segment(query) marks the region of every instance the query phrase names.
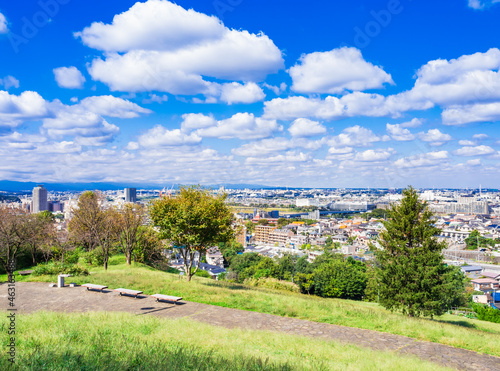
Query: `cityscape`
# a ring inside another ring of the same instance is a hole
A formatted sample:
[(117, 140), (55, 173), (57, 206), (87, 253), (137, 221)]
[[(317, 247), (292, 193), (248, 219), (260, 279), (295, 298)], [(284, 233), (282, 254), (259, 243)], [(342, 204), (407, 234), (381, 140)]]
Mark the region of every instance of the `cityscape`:
[(104, 1), (39, 0), (0, 2), (0, 299), (1, 335), (0, 370), (301, 370), (500, 370), (500, 0), (413, 1), (405, 0), (300, 1), (296, 0), (134, 0)]

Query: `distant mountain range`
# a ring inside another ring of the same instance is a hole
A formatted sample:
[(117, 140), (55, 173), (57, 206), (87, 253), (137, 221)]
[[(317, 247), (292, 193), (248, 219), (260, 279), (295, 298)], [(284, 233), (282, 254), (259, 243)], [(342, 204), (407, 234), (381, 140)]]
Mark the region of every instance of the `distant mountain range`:
[[(74, 191), (97, 190), (117, 190), (129, 187), (141, 189), (161, 189), (164, 187), (171, 188), (173, 184), (158, 184), (118, 183), (103, 183), (99, 182), (83, 183), (47, 183), (23, 182), (4, 180), (0, 180), (0, 191), (15, 192), (31, 192), (36, 185), (43, 184), (48, 191)], [(224, 185), (225, 188), (236, 189), (243, 189), (247, 188), (254, 189), (258, 189), (269, 188), (276, 189), (276, 187), (260, 185), (244, 184), (218, 184), (214, 185), (207, 185), (206, 187), (217, 189)], [(174, 185), (174, 188), (178, 188), (179, 185)], [(284, 189), (286, 187), (280, 187)]]

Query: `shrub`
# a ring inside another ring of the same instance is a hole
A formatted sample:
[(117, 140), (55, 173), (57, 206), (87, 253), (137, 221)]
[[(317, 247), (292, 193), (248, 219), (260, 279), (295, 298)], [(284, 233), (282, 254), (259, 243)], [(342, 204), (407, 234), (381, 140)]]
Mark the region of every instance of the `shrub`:
[(88, 270), (80, 265), (76, 264), (63, 264), (56, 262), (58, 263), (43, 264), (36, 266), (33, 270), (33, 276), (50, 275), (68, 274), (75, 275), (87, 275), (89, 274)]
[(500, 323), (500, 310), (484, 305), (475, 303), (471, 306), (476, 313), (479, 320), (487, 321), (495, 323)]
[(244, 284), (251, 285), (249, 286), (263, 287), (276, 290), (287, 291), (299, 293), (300, 291), (299, 286), (291, 282), (278, 280), (274, 278), (268, 277), (261, 277), (257, 279), (253, 278), (245, 279)]
[[(211, 278), (211, 275), (206, 271), (199, 269), (198, 270), (195, 274), (197, 276), (207, 278)], [(193, 270), (194, 272), (194, 269)]]
[(88, 264), (94, 266), (99, 266), (104, 264), (104, 260), (103, 256), (102, 251), (99, 247), (95, 249), (84, 253), (84, 261)]
[(82, 253), (82, 249), (80, 248), (76, 248), (73, 250), (67, 251), (64, 258), (65, 263), (69, 264), (70, 265), (77, 264), (79, 260), (80, 254)]

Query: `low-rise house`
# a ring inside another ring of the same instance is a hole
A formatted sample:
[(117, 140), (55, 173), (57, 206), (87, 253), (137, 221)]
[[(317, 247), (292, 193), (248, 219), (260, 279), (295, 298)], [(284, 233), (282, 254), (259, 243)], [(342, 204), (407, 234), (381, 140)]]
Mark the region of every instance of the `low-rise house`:
[(499, 289), (499, 282), (493, 279), (489, 278), (479, 278), (481, 279), (477, 279), (471, 280), (471, 282), (475, 291), (482, 291), (482, 292), (491, 294), (493, 292)]
[(462, 266), (461, 269), (464, 274), (470, 276), (479, 276), (482, 272), (483, 268), (479, 266)]
[(500, 273), (498, 272), (493, 272), (485, 271), (481, 273), (482, 276), (486, 278), (490, 278), (495, 280), (500, 281)]
[(217, 247), (213, 247), (213, 248), (208, 249), (206, 255), (206, 260), (208, 264), (216, 266), (223, 267), (224, 265), (224, 259), (222, 254), (218, 248)]
[(213, 265), (205, 263), (200, 263), (199, 268), (201, 270), (208, 272), (212, 279), (218, 279), (218, 276), (221, 274), (226, 272), (226, 270), (225, 269), (218, 266)]

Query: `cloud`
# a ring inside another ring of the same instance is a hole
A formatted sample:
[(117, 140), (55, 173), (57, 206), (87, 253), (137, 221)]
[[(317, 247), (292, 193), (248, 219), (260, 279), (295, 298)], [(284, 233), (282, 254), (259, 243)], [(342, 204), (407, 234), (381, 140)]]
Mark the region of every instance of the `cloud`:
[(83, 85), (86, 80), (81, 72), (75, 67), (71, 66), (72, 67), (64, 67), (56, 68), (53, 70), (55, 77), (55, 79), (59, 87), (73, 89), (79, 89), (83, 88)]
[(307, 137), (312, 136), (321, 135), (326, 133), (326, 128), (318, 122), (303, 118), (299, 118), (294, 121), (288, 130), (293, 137)]
[(457, 143), (460, 145), (465, 146), (473, 146), (477, 144), (473, 141), (467, 140), (461, 140)]
[(277, 124), (276, 120), (267, 120), (260, 118), (256, 118), (252, 113), (237, 113), (230, 118), (218, 121), (216, 126), (199, 129), (195, 132), (202, 137), (214, 137), (222, 139), (226, 139), (237, 138), (245, 140), (252, 139), (257, 139), (269, 137), (273, 132), (282, 130), (282, 127)]
[(153, 111), (144, 108), (130, 101), (108, 95), (106, 96), (96, 96), (88, 97), (82, 100), (79, 105), (89, 111), (104, 116), (123, 118), (134, 118), (138, 117), (142, 114), (149, 114)]
[(332, 137), (328, 142), (329, 145), (336, 148), (339, 147), (365, 147), (370, 145), (375, 142), (379, 142), (383, 139), (376, 135), (369, 129), (365, 128), (358, 125), (344, 129), (340, 135)]
[(455, 105), (476, 104), (500, 99), (500, 74), (498, 70), (500, 66), (500, 49), (491, 47), (487, 52), (464, 55), (456, 59), (447, 60), (439, 59), (430, 61), (421, 67), (416, 73), (417, 79), (414, 86), (411, 90), (401, 93), (390, 98), (400, 102), (400, 108), (413, 109), (431, 108), (436, 105), (447, 107)]
[(75, 142), (79, 144), (93, 146), (101, 146), (111, 141), (119, 132), (119, 128), (115, 125), (109, 123), (99, 115), (86, 109), (80, 105), (66, 106), (58, 102), (51, 104), (51, 110), (55, 113), (55, 117), (51, 118), (47, 118), (43, 120), (42, 131), (47, 134), (50, 138), (59, 139), (70, 136), (75, 138)]
[(160, 147), (171, 146), (192, 145), (199, 144), (203, 139), (195, 133), (187, 134), (178, 129), (169, 130), (162, 126), (159, 125), (149, 130), (138, 138), (138, 141), (141, 147), (148, 148), (155, 148)]
[(305, 54), (300, 57), (299, 63), (289, 69), (289, 73), (293, 81), (292, 90), (301, 93), (315, 93), (338, 94), (347, 90), (354, 91), (361, 91), (369, 89), (380, 88), (386, 83), (394, 84), (390, 75), (386, 73), (383, 69), (364, 60), (361, 53), (358, 49), (350, 47), (343, 47), (338, 49), (334, 49), (328, 52), (317, 52), (309, 54)]
[(471, 8), (478, 10), (482, 10), (487, 8), (495, 4), (496, 3), (500, 2), (500, 0), (468, 0), (468, 6)]
[(302, 162), (311, 161), (312, 159), (311, 155), (300, 152), (299, 153), (293, 152), (284, 154), (266, 157), (249, 157), (245, 159), (245, 164), (254, 165), (254, 164), (261, 165), (266, 165), (276, 163), (287, 163)]
[(442, 117), (443, 124), (448, 125), (461, 125), (476, 122), (494, 122), (500, 120), (500, 102), (493, 102), (495, 103), (473, 104), (471, 105), (455, 106), (443, 110)]
[(315, 141), (310, 140), (303, 138), (295, 138), (289, 139), (282, 137), (275, 138), (270, 138), (245, 144), (238, 148), (233, 148), (232, 153), (238, 156), (249, 157), (258, 157), (267, 156), (271, 154), (297, 148), (302, 148), (310, 150), (316, 150), (322, 147), (326, 142), (325, 138)]
[(392, 125), (390, 124), (386, 124), (386, 128), (387, 132), (391, 138), (397, 141), (411, 141), (415, 139), (415, 136), (407, 129), (402, 126), (402, 124), (396, 124)]
[(466, 163), (467, 165), (472, 166), (480, 166), (481, 164), (481, 160), (479, 159), (471, 159), (473, 160), (468, 160)]
[(283, 82), (278, 86), (274, 86), (266, 83), (264, 82), (262, 85), (268, 89), (272, 91), (277, 95), (279, 95), (286, 91), (287, 88), (287, 84)]
[(456, 155), (465, 156), (478, 156), (494, 154), (496, 151), (492, 148), (488, 146), (484, 145), (479, 145), (481, 146), (467, 146), (459, 149), (454, 152)]
[(411, 168), (424, 167), (435, 166), (442, 163), (448, 159), (448, 151), (435, 151), (411, 156), (398, 159), (394, 162), (394, 166), (401, 168)]
[(210, 127), (217, 125), (217, 121), (211, 116), (207, 116), (200, 113), (198, 114), (191, 113), (182, 115), (183, 121), (181, 124), (181, 131), (187, 132), (198, 129)]
[(12, 95), (5, 91), (0, 91), (0, 127), (15, 127), (21, 124), (25, 120), (33, 120), (42, 118), (49, 115), (48, 103), (36, 92), (30, 91), (26, 91), (18, 95)]
[(9, 75), (0, 80), (0, 85), (3, 85), (6, 90), (7, 90), (12, 87), (19, 88), (20, 85), (18, 80), (14, 77)]
[(427, 133), (423, 132), (419, 133), (418, 135), (419, 139), (420, 139), (425, 142), (430, 142), (431, 145), (435, 146), (439, 146), (453, 139), (449, 134), (442, 133), (439, 129), (430, 129)]
[(236, 82), (221, 85), (221, 91), (220, 100), (229, 104), (238, 103), (252, 103), (260, 101), (264, 99), (265, 95), (263, 91), (257, 84), (252, 82), (243, 84), (243, 85)]
[(475, 134), (472, 136), (474, 139), (478, 139), (480, 140), (488, 138), (488, 135), (481, 133), (477, 134)]
[(356, 153), (355, 157), (354, 158), (355, 161), (366, 162), (375, 162), (387, 160), (392, 154), (394, 150), (390, 148), (386, 150), (384, 149), (380, 149), (372, 150), (372, 149), (361, 152)]
[(359, 116), (377, 117), (388, 116), (399, 117), (399, 112), (397, 108), (390, 103), (388, 104), (386, 98), (379, 94), (369, 94), (361, 92), (355, 92), (338, 98), (333, 96), (328, 96), (324, 99), (314, 98), (309, 98), (301, 96), (294, 96), (286, 98), (276, 98), (270, 101), (264, 102), (264, 117), (285, 120), (290, 120), (298, 118), (315, 118), (327, 120), (338, 120), (343, 118)]
[(284, 64), (281, 52), (265, 34), (252, 34), (246, 31), (231, 30), (226, 27), (216, 18), (192, 10), (187, 10), (166, 0), (150, 0), (144, 3), (137, 3), (124, 13), (115, 16), (111, 24), (95, 23), (80, 32), (75, 33), (75, 37), (80, 37), (85, 45), (105, 52), (105, 59), (95, 58), (88, 68), (93, 79), (107, 84), (111, 90), (135, 92), (156, 90), (173, 94), (188, 95), (202, 94), (213, 96), (219, 88), (218, 84), (205, 80), (204, 77), (233, 81), (253, 82), (263, 80), (269, 73), (274, 73), (283, 68)]
[(423, 122), (422, 121), (422, 120), (417, 118), (413, 118), (412, 120), (398, 124), (400, 128), (415, 128), (421, 126)]
[(1, 13), (0, 14), (0, 34), (3, 34), (8, 32), (8, 29), (6, 17)]

